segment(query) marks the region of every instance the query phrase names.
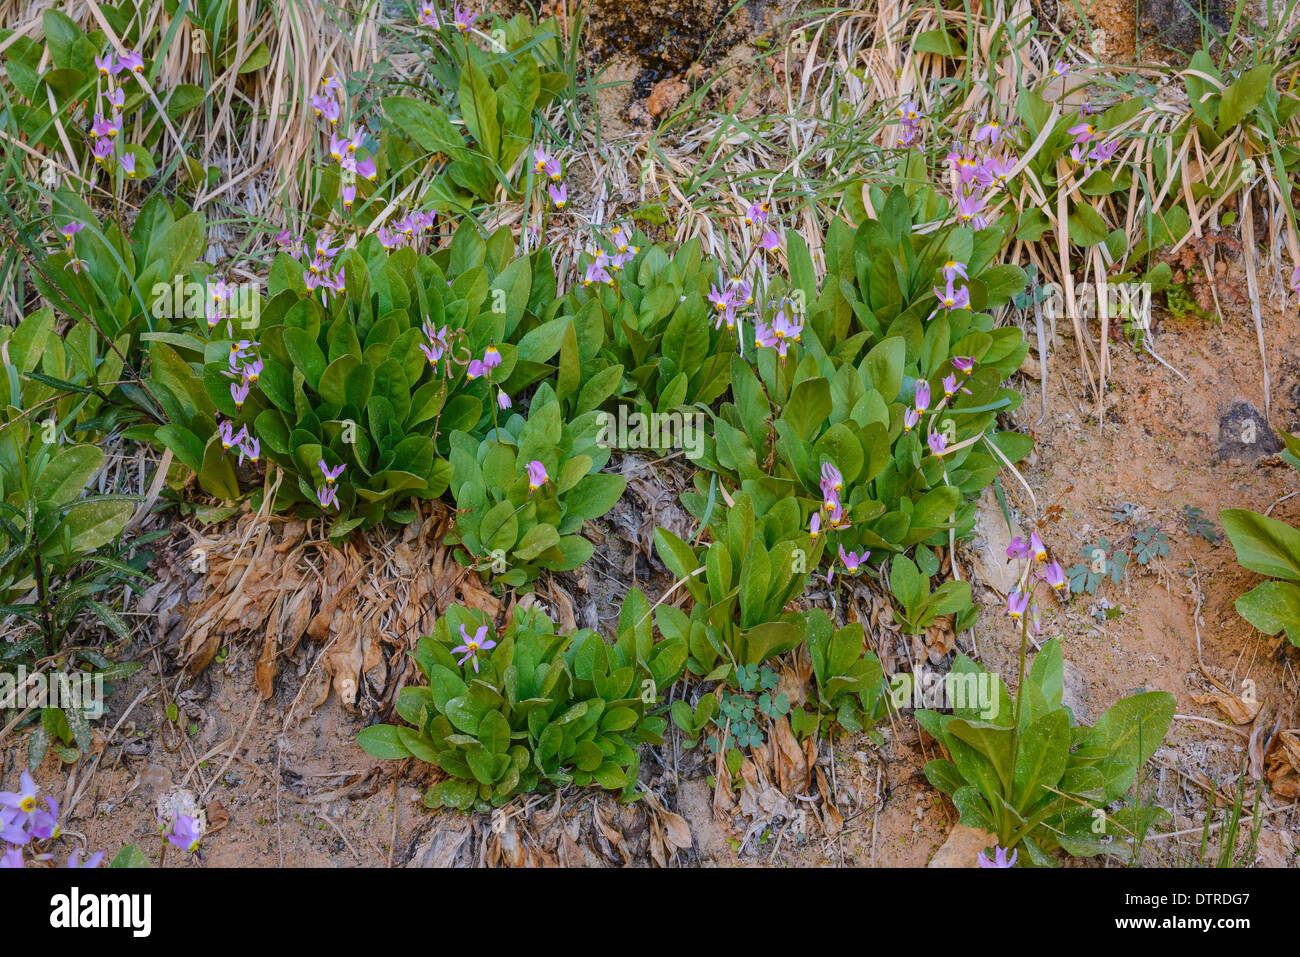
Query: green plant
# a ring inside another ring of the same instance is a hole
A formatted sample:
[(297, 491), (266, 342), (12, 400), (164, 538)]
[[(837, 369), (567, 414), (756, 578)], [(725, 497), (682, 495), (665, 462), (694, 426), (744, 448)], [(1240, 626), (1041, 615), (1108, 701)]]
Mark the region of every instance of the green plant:
[(865, 649), (865, 631), (862, 623), (852, 623), (836, 630), (828, 615), (820, 609), (814, 609), (808, 615), (807, 647), (817, 688), (819, 711), (827, 714), (821, 722), (829, 732), (832, 720), (851, 734), (868, 729), (887, 714), (887, 700), (884, 696), (885, 682), (881, 663), (874, 653)]
[[(281, 253), (270, 268), (269, 295), (255, 331), (216, 323), (210, 333), (159, 336), (150, 343), (152, 382), (171, 421), (153, 431), (155, 441), (173, 450), (179, 462), (197, 474), (201, 488), (226, 502), (240, 498), (234, 450), (223, 449), (217, 416), (256, 437), (267, 459), (286, 473), (274, 503), (315, 516), (334, 508), (328, 535), (337, 540), (358, 526), (408, 522), (414, 515), (406, 500), (436, 498), (451, 482), (450, 437), (457, 430), (481, 439), (497, 420), (499, 394), (516, 394), (550, 374), (568, 319), (542, 321), (554, 308), (554, 276), (547, 256), (516, 257), (508, 229), (485, 239), (468, 223), (457, 232), (449, 248), (425, 257), (406, 247), (389, 253), (374, 235), (339, 256), (337, 267), (346, 291), (322, 303), (306, 285), (312, 270)], [(232, 353), (261, 363), (260, 375), (241, 406), (233, 395)], [(334, 502), (322, 506), (323, 463), (332, 470), (343, 467)], [(493, 349), (501, 363), (481, 375), (473, 369)]]
[[(474, 564), (500, 584), (516, 587), (534, 579), (542, 568), (558, 571), (575, 569), (591, 557), (593, 545), (579, 534), (585, 521), (603, 516), (620, 497), (627, 483), (624, 476), (600, 473), (611, 452), (598, 441), (600, 428), (596, 413), (590, 411), (566, 423), (549, 382), (539, 387), (531, 402), (527, 420), (515, 413), (480, 442), (460, 430), (451, 434), (451, 482), (459, 514), (450, 542), (464, 546), (468, 553), (461, 560)], [(544, 485), (534, 489), (526, 468), (529, 462), (541, 462), (548, 478)]]
[(1000, 679), (961, 655), (952, 669), (963, 680), (992, 682), (998, 711), (991, 720), (981, 720), (978, 707), (956, 706), (952, 715), (918, 709), (917, 719), (944, 747), (949, 757), (928, 762), (924, 770), (929, 781), (953, 800), (963, 825), (991, 831), (1007, 852), (1024, 847), (1023, 864), (1054, 866), (1051, 851), (1058, 847), (1076, 856), (1134, 853), (1135, 837), (1169, 815), (1162, 808), (1126, 802), (1123, 795), (1135, 786), (1139, 771), (1163, 741), (1174, 713), (1174, 696), (1164, 692), (1149, 692), (1125, 698), (1106, 711), (1092, 727), (1080, 726), (1062, 701), (1063, 663), (1059, 640), (1046, 641), (1025, 676), (1023, 642), (1028, 623), (1022, 628), (1021, 687), (1014, 705)]
[(897, 603), (900, 619), (910, 632), (917, 633), (927, 628), (941, 615), (961, 615), (972, 610), (970, 583), (965, 581), (953, 580), (943, 582), (932, 593), (930, 577), (921, 572), (915, 564), (904, 555), (896, 555), (891, 559), (889, 576), (891, 592)]
[(1235, 608), (1241, 617), (1265, 634), (1275, 635), (1284, 630), (1291, 644), (1300, 645), (1300, 532), (1283, 522), (1248, 510), (1226, 509), (1220, 513), (1220, 521), (1235, 551), (1238, 563), (1246, 569), (1266, 575), (1269, 579), (1236, 599)]
[(1155, 559), (1168, 557), (1170, 550), (1168, 538), (1165, 532), (1154, 526), (1149, 526), (1139, 529), (1135, 534), (1136, 553), (1134, 557), (1141, 566), (1149, 566)]
[(494, 201), (500, 193), (520, 195), (511, 178), (522, 155), (545, 124), (545, 110), (560, 97), (571, 96), (571, 75), (566, 72), (559, 27), (553, 17), (536, 25), (519, 15), (508, 21), (499, 21), (485, 50), (449, 26), (420, 33), (427, 38), (431, 81), (423, 90), (424, 98), (401, 95), (386, 96), (382, 101), (387, 123), (381, 151), (394, 175), (394, 194), (412, 186), (421, 190), (424, 204), (442, 210), (468, 213), (474, 205)]
[(1077, 594), (1083, 592), (1094, 595), (1107, 576), (1117, 585), (1122, 581), (1129, 558), (1128, 553), (1111, 542), (1103, 535), (1095, 546), (1085, 546), (1077, 553), (1080, 561), (1066, 570), (1071, 592)]
[(664, 528), (655, 530), (656, 552), (670, 572), (684, 582), (694, 601), (689, 615), (670, 605), (660, 605), (655, 618), (662, 635), (682, 641), (689, 652), (687, 670), (707, 680), (721, 680), (737, 688), (742, 668), (759, 665), (769, 658), (794, 649), (804, 637), (806, 622), (803, 613), (784, 611), (788, 603), (802, 593), (820, 548), (799, 525), (796, 503), (787, 500), (782, 507), (771, 507), (760, 520), (750, 496), (739, 492), (724, 513), (720, 508), (713, 542), (698, 551)]
[(662, 690), (679, 678), (687, 651), (678, 639), (653, 642), (647, 600), (633, 589), (620, 610), (617, 641), (611, 646), (589, 629), (556, 635), (553, 623), (539, 609), (516, 609), (494, 647), (455, 658), (476, 637), (482, 649), (492, 626), (481, 613), (454, 605), (436, 624), (432, 636), (420, 639), (413, 656), (428, 685), (403, 689), (397, 703), (398, 714), (410, 725), (377, 725), (363, 730), (357, 740), (371, 755), (383, 758), (417, 757), (441, 768), (450, 777), (428, 790), (426, 805), (483, 809), (500, 806), (518, 794), (574, 783), (620, 791), (625, 800), (637, 799), (638, 744), (661, 743), (666, 720), (652, 712)]
[[(922, 542), (940, 545), (969, 533), (974, 521), (974, 497), (992, 480), (1003, 462), (1020, 460), (1032, 446), (1026, 436), (997, 431), (996, 414), (1016, 408), (1022, 397), (1001, 384), (1028, 351), (1018, 328), (995, 328), (991, 311), (1024, 287), (1025, 275), (1018, 267), (989, 265), (1005, 238), (1000, 226), (977, 231), (943, 222), (937, 233), (918, 229), (929, 216), (943, 217), (941, 201), (930, 187), (872, 192), (878, 218), (865, 218), (854, 233), (838, 220), (829, 230), (825, 249), (828, 277), (819, 292), (807, 249), (795, 232), (786, 233), (792, 275), (788, 289), (774, 281), (768, 298), (782, 295), (804, 318), (799, 359), (780, 359), (773, 349), (757, 349), (754, 366), (736, 356), (730, 357), (733, 402), (724, 402), (714, 417), (714, 438), (705, 442), (701, 464), (759, 499), (796, 499), (811, 513), (826, 501), (821, 485), (828, 464), (841, 474), (847, 525), (834, 531), (835, 543), (851, 550), (869, 549), (877, 561)], [(943, 308), (934, 291), (947, 262), (959, 263), (969, 273), (970, 308)], [(683, 501), (700, 518), (708, 479), (697, 474), (695, 491)], [(937, 455), (927, 443), (929, 434), (942, 436), (946, 448)], [(925, 415), (923, 427), (912, 420), (914, 401)]]
[(1199, 507), (1188, 505), (1183, 505), (1183, 513), (1185, 522), (1189, 534), (1203, 539), (1211, 544), (1217, 545), (1223, 537), (1222, 532), (1206, 517), (1204, 511)]

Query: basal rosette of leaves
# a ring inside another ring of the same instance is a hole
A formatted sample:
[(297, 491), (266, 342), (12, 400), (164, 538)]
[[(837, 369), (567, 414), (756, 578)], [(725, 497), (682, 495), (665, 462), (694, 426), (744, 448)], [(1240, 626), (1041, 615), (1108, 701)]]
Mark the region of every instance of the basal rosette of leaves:
[[(656, 624), (664, 637), (682, 641), (688, 652), (686, 670), (704, 681), (720, 681), (732, 689), (743, 688), (741, 670), (754, 670), (765, 661), (804, 646), (813, 664), (818, 696), (812, 706), (795, 707), (789, 714), (792, 729), (802, 736), (820, 728), (829, 734), (835, 722), (850, 732), (860, 731), (884, 717), (883, 676), (878, 658), (866, 646), (861, 625), (836, 630), (823, 609), (793, 610), (822, 555), (825, 539), (814, 539), (802, 525), (798, 503), (790, 497), (769, 503), (761, 512), (747, 492), (739, 492), (723, 509), (720, 502), (710, 544), (694, 547), (661, 527), (655, 531), (656, 552), (671, 573), (683, 582), (693, 601), (689, 613), (664, 603), (655, 611)], [(677, 713), (678, 725), (689, 735), (697, 736), (713, 712), (697, 710), (693, 719)]]
[(1063, 702), (1063, 661), (1059, 638), (1044, 643), (1022, 684), (1021, 700), (1013, 702), (1000, 679), (964, 656), (958, 656), (949, 680), (960, 685), (952, 715), (918, 709), (916, 719), (946, 749), (948, 757), (930, 761), (923, 770), (931, 783), (950, 797), (960, 813), (960, 824), (993, 832), (1004, 851), (1022, 848), (1021, 863), (1036, 866), (1056, 866), (1051, 851), (1060, 848), (1075, 856), (1134, 853), (1142, 837), (1155, 823), (1170, 816), (1163, 808), (1141, 804), (1139, 772), (1163, 741), (1174, 714), (1174, 696), (1166, 692), (1147, 692), (1119, 700), (1090, 727), (1081, 725)]
[[(1028, 352), (1018, 328), (996, 327), (991, 313), (1024, 287), (1025, 276), (1018, 267), (992, 264), (1006, 237), (1001, 225), (975, 231), (947, 223), (941, 206), (936, 228), (917, 230), (933, 194), (924, 186), (908, 197), (902, 188), (874, 197), (881, 216), (864, 221), (854, 233), (840, 223), (830, 230), (826, 246), (827, 278), (819, 292), (803, 244), (790, 233), (791, 285), (786, 298), (806, 302), (807, 317), (797, 349), (783, 360), (770, 348), (730, 358), (732, 399), (714, 415), (714, 436), (706, 442), (701, 464), (751, 494), (759, 513), (778, 502), (797, 504), (806, 514), (817, 512), (823, 500), (823, 466), (830, 463), (842, 476), (845, 525), (833, 530), (836, 546), (871, 550), (873, 562), (920, 543), (946, 544), (950, 528), (960, 538), (974, 525), (974, 499), (1005, 462), (1015, 462), (1030, 451), (1029, 438), (997, 429), (997, 414), (1017, 409), (1022, 396), (1002, 384)], [(968, 274), (969, 308), (944, 308), (937, 295), (946, 263), (960, 263)], [(709, 477), (700, 472), (684, 502), (697, 518), (703, 518), (709, 499)], [(909, 408), (920, 408), (919, 385), (934, 399), (910, 422)], [(927, 432), (944, 436), (946, 449), (940, 454), (928, 443)], [(953, 362), (968, 363), (969, 374)]]
[[(481, 442), (462, 430), (451, 433), (451, 483), (459, 515), (449, 541), (462, 545), (468, 553), (460, 558), (473, 564), (498, 584), (513, 588), (534, 580), (541, 569), (559, 571), (576, 569), (591, 557), (594, 546), (580, 534), (583, 523), (607, 513), (627, 487), (624, 476), (600, 473), (611, 453), (600, 441), (601, 424), (596, 411), (585, 412), (566, 422), (551, 384), (543, 383), (532, 398), (527, 419), (516, 413), (502, 416), (499, 426)], [(533, 488), (527, 467), (530, 462), (541, 462), (547, 477), (541, 487)]]
[[(1226, 509), (1220, 512), (1220, 520), (1242, 567), (1270, 578), (1236, 599), (1235, 607), (1239, 615), (1256, 628), (1270, 636), (1284, 631), (1291, 644), (1300, 646), (1300, 531), (1277, 519), (1244, 509)], [(1281, 431), (1286, 447), (1281, 456), (1294, 468), (1300, 468), (1300, 437)]]
[[(606, 270), (608, 281), (584, 281), (569, 292), (566, 308), (573, 315), (573, 334), (562, 345), (556, 391), (568, 410), (579, 412), (605, 405), (625, 404), (639, 413), (668, 412), (685, 407), (707, 407), (726, 392), (731, 379), (731, 363), (724, 354), (735, 339), (713, 322), (707, 297), (719, 271), (719, 263), (703, 257), (699, 241), (693, 239), (675, 249), (663, 243), (641, 249), (619, 228), (609, 238), (592, 247), (612, 255), (632, 253), (633, 257), (623, 268)], [(590, 272), (593, 259), (590, 250), (579, 263), (580, 274)]]
[(736, 668), (759, 664), (771, 657), (796, 649), (806, 635), (806, 621), (803, 612), (786, 612), (786, 605), (802, 594), (824, 544), (813, 541), (802, 525), (797, 502), (789, 497), (760, 513), (750, 496), (740, 492), (725, 509), (720, 505), (711, 543), (694, 548), (663, 527), (655, 530), (656, 552), (675, 578), (682, 580), (694, 603), (689, 614), (665, 603), (656, 610), (656, 621), (662, 634), (682, 641), (688, 650), (687, 671), (706, 680), (722, 680), (734, 685)]
[[(154, 384), (171, 422), (156, 430), (156, 440), (172, 449), (206, 492), (228, 502), (239, 498), (238, 449), (224, 447), (217, 420), (256, 438), (265, 457), (287, 476), (276, 494), (276, 507), (332, 517), (329, 536), (337, 539), (357, 527), (410, 520), (409, 498), (436, 498), (449, 488), (451, 435), (458, 431), (481, 437), (494, 425), (500, 395), (516, 393), (551, 375), (567, 319), (555, 320), (555, 278), (547, 255), (516, 256), (508, 229), (485, 240), (466, 223), (447, 248), (426, 256), (406, 247), (390, 252), (372, 235), (331, 262), (343, 289), (332, 296), (307, 288), (312, 269), (281, 253), (271, 267), (267, 297), (254, 330), (219, 321), (210, 332), (156, 337), (150, 346)], [(232, 347), (239, 347), (242, 361), (262, 363), (257, 379), (239, 405), (232, 387), (249, 386), (247, 372), (232, 373)], [(501, 362), (485, 371), (484, 360), (491, 350)], [(428, 330), (439, 330), (441, 347), (433, 349)], [(336, 497), (322, 501), (322, 488), (337, 487)]]
[(500, 636), (482, 612), (453, 605), (412, 654), (428, 685), (402, 689), (396, 711), (409, 725), (376, 725), (360, 733), (359, 744), (374, 757), (395, 759), (413, 756), (440, 767), (450, 777), (428, 790), (426, 805), (482, 810), (500, 806), (516, 795), (570, 784), (593, 785), (621, 792), (624, 801), (637, 799), (638, 745), (661, 743), (667, 720), (652, 712), (661, 699), (659, 690), (669, 688), (681, 674), (687, 651), (678, 639), (653, 641), (648, 602), (636, 588), (629, 593), (619, 614), (616, 643), (608, 646), (600, 634), (586, 629), (557, 635), (554, 624), (541, 610), (516, 608)]

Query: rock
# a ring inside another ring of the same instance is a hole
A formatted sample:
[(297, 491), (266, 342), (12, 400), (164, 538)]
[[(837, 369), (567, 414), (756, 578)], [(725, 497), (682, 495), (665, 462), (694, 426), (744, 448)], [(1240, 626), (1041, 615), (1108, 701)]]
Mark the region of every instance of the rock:
[(1207, 20), (1215, 31), (1226, 32), (1231, 23), (1236, 6), (1231, 0), (1143, 0), (1137, 5), (1139, 31), (1143, 39), (1168, 48), (1190, 53), (1202, 46), (1202, 19)]
[(1270, 428), (1265, 417), (1249, 402), (1239, 399), (1234, 401), (1225, 413), (1221, 416), (1217, 454), (1219, 459), (1227, 461), (1253, 461), (1273, 455), (1281, 451), (1285, 445)]
[(1018, 581), (1018, 571), (1016, 562), (1007, 558), (1006, 551), (1013, 537), (1024, 535), (1018, 526), (1008, 530), (1002, 511), (991, 488), (986, 488), (979, 501), (974, 529), (975, 535), (971, 550), (976, 572), (983, 581), (1003, 595), (1007, 594), (1014, 589)]
[(959, 825), (955, 826), (945, 842), (934, 854), (927, 866), (933, 868), (953, 868), (978, 867), (977, 858), (980, 852), (997, 844), (997, 835), (983, 830)]
[(1088, 723), (1089, 714), (1085, 699), (1087, 695), (1087, 683), (1081, 671), (1068, 660), (1063, 660), (1063, 683), (1062, 704), (1069, 707), (1077, 723), (1082, 724)]
[(654, 85), (647, 100), (647, 108), (652, 116), (657, 117), (662, 113), (675, 107), (687, 93), (689, 88), (682, 80), (674, 76), (670, 76), (661, 80)]

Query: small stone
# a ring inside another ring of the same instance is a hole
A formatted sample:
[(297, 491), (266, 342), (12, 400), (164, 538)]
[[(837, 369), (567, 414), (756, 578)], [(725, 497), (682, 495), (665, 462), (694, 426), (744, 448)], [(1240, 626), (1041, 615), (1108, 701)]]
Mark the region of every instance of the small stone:
[(1218, 458), (1225, 461), (1255, 461), (1280, 452), (1284, 446), (1281, 440), (1268, 425), (1265, 417), (1250, 403), (1244, 400), (1236, 400), (1220, 419), (1218, 450)]
[(997, 844), (997, 835), (980, 829), (957, 825), (949, 835), (946, 841), (934, 854), (927, 866), (933, 868), (955, 868), (978, 867), (977, 859), (980, 852)]

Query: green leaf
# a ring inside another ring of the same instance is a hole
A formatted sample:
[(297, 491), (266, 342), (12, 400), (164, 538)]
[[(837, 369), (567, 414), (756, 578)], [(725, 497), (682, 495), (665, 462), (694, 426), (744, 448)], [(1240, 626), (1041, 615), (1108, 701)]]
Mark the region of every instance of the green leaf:
[(361, 748), (374, 757), (384, 759), (398, 759), (410, 757), (411, 753), (403, 743), (395, 726), (379, 724), (366, 728), (358, 733), (357, 741)]
[(1217, 122), (1217, 131), (1221, 134), (1225, 134), (1238, 124), (1259, 105), (1272, 81), (1275, 65), (1271, 63), (1264, 63), (1249, 70), (1225, 90), (1220, 100)]
[(1246, 510), (1228, 509), (1220, 512), (1220, 520), (1236, 552), (1238, 562), (1245, 568), (1271, 577), (1300, 582), (1300, 532), (1283, 522)]
[(1236, 599), (1235, 607), (1239, 614), (1256, 628), (1268, 635), (1274, 635), (1284, 629), (1291, 644), (1300, 645), (1300, 588), (1293, 583), (1281, 581), (1268, 581)]

